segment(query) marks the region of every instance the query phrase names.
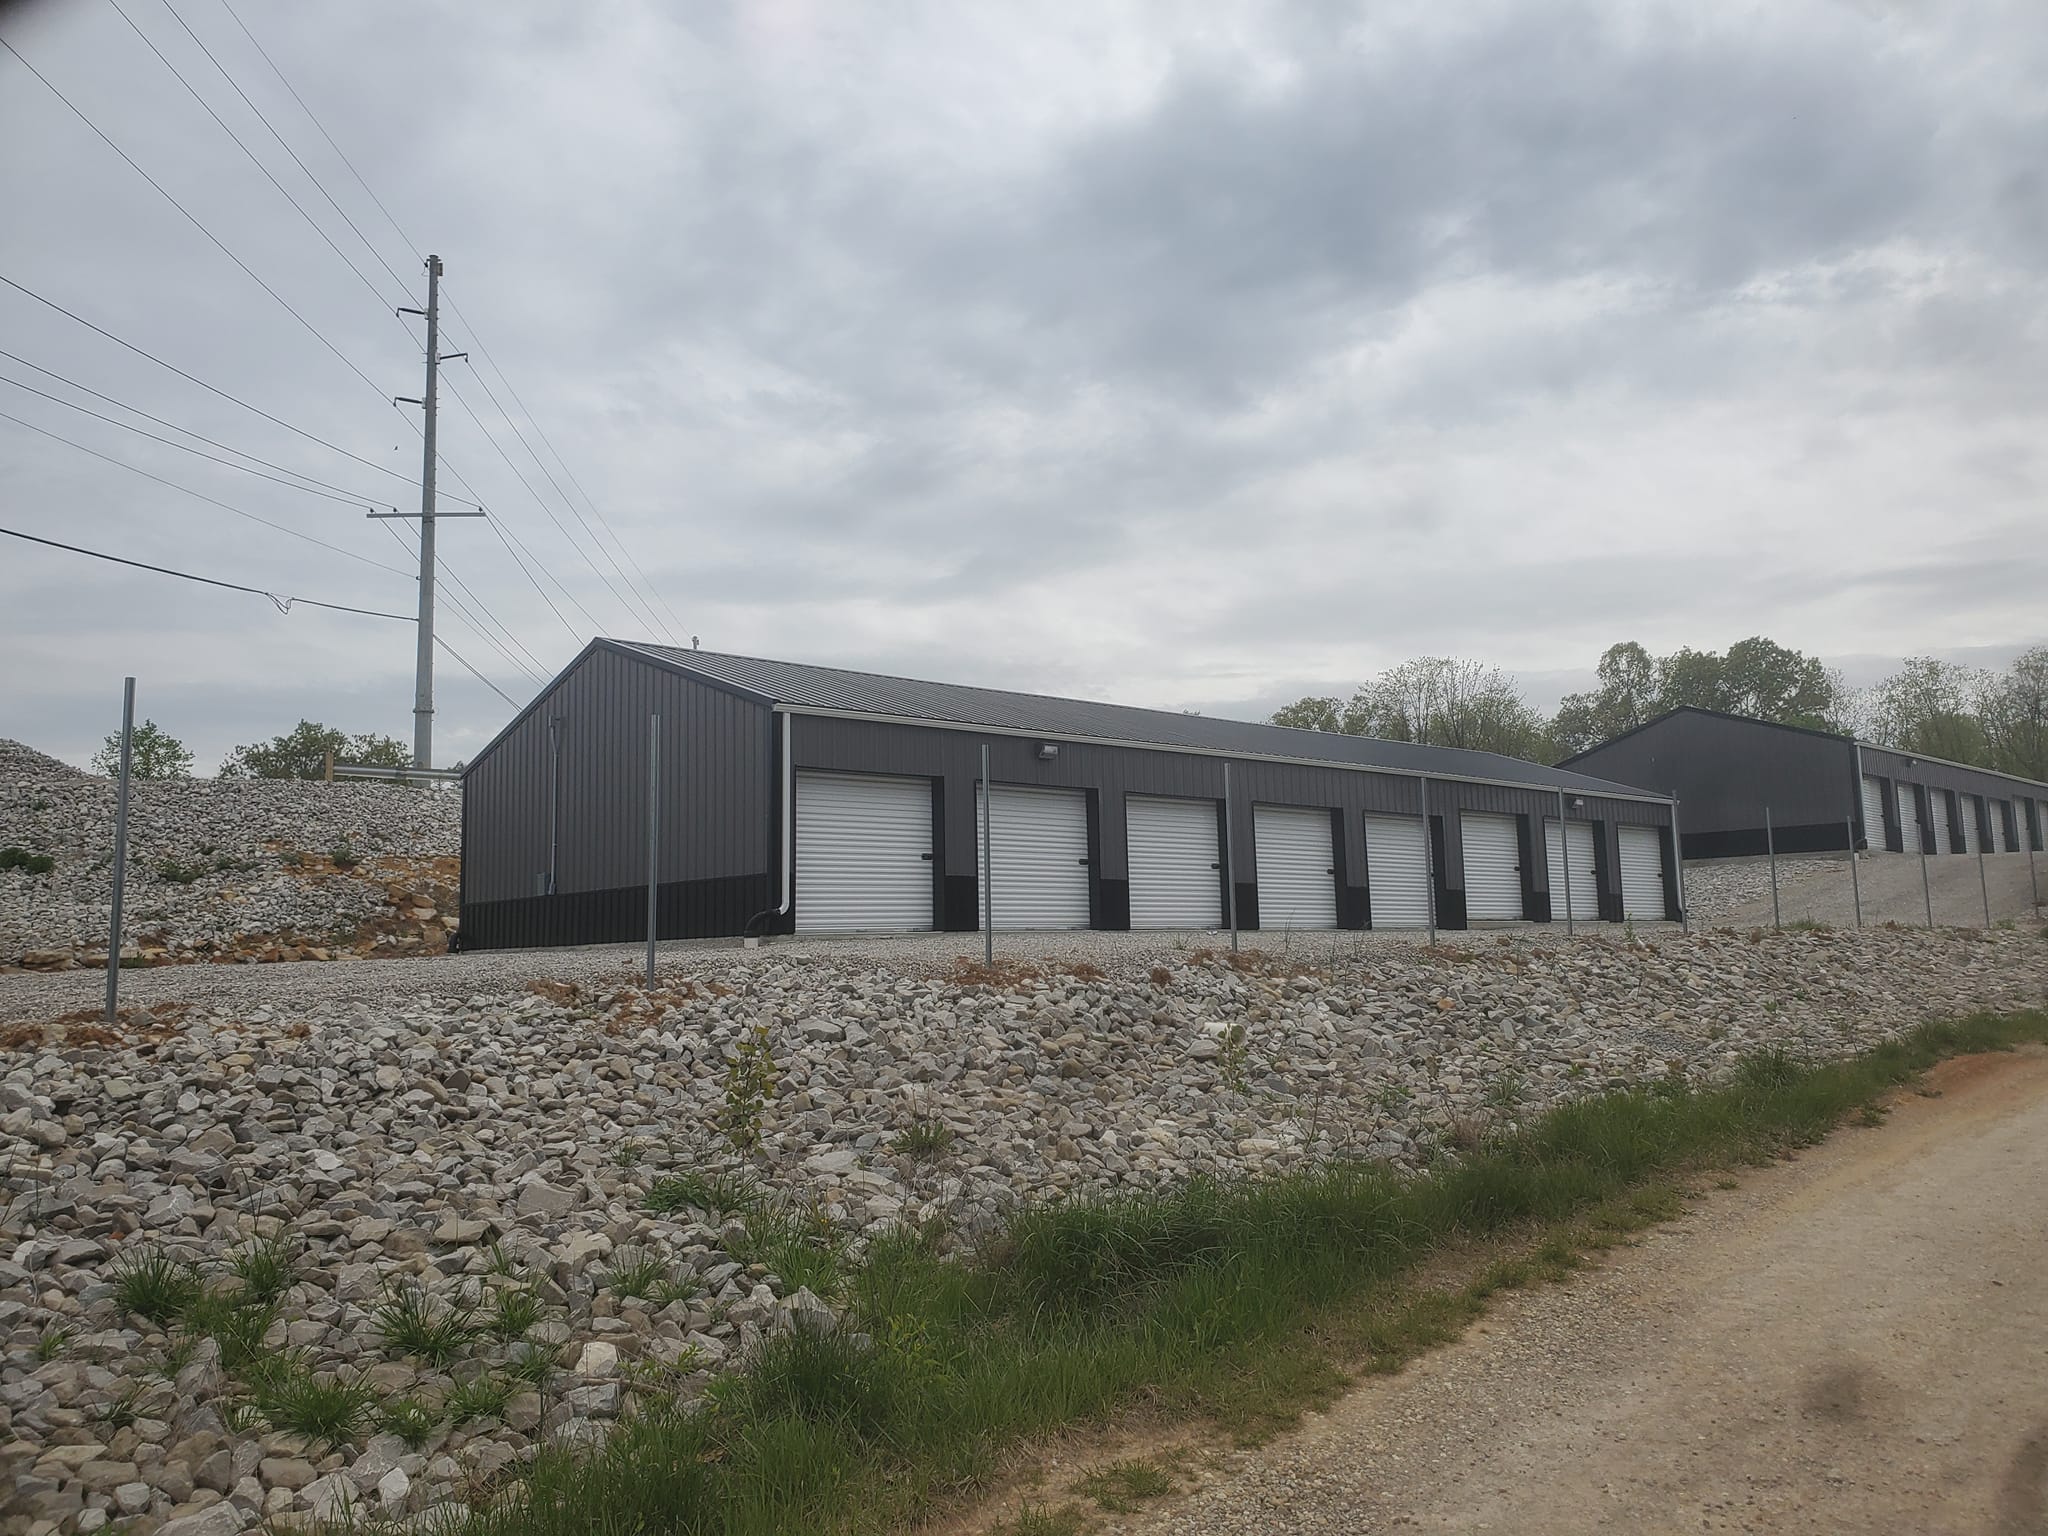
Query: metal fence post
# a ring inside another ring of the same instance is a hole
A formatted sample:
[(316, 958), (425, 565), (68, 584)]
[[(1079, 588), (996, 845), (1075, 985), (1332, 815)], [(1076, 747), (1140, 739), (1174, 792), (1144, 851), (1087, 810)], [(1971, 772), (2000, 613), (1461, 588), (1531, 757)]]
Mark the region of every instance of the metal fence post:
[(1980, 878), (1980, 890), (1982, 897), (1985, 925), (1987, 929), (1992, 925), (1992, 920), (1988, 894), (1988, 879), (1986, 871), (1986, 860), (1980, 827), (1978, 855)]
[[(2033, 908), (2039, 909), (2040, 901), (2035, 861), (2035, 839), (2032, 828), (2023, 824), (2019, 829), (2028, 853), (2031, 900)], [(2034, 807), (2035, 825), (2040, 825), (2044, 815), (2044, 803), (2036, 801)]]
[(1854, 903), (1856, 927), (1860, 929), (1863, 925), (1860, 895), (1860, 875), (1858, 869), (1854, 819), (1845, 819), (1845, 826), (1848, 832), (1849, 850), (1849, 858), (1852, 880), (1852, 895)]
[(1226, 760), (1223, 765), (1224, 824), (1226, 877), (1225, 882), (1226, 907), (1230, 931), (1232, 953), (1238, 953), (1240, 944), (1238, 916), (1235, 900), (1234, 820), (1231, 771), (1231, 764)]
[(1681, 932), (1690, 933), (1689, 916), (1685, 899), (1682, 842), (1680, 829), (1678, 801), (1671, 802), (1671, 818), (1670, 831), (1674, 878), (1674, 885), (1677, 892)]
[(1430, 822), (1429, 795), (1429, 779), (1425, 774), (1420, 780), (1425, 859), (1425, 880), (1427, 896), (1428, 943), (1433, 949), (1437, 943), (1436, 871)]
[[(1916, 829), (1920, 844), (1920, 865), (1923, 883), (1923, 898), (1925, 905), (1927, 927), (1931, 930), (1934, 926), (1931, 903), (1931, 887), (1929, 879), (1926, 845), (1932, 831), (1923, 824)], [(1928, 802), (1931, 813), (1932, 807), (1932, 798), (1930, 794)]]
[(984, 967), (993, 967), (993, 881), (992, 858), (992, 783), (990, 777), (990, 756), (988, 744), (984, 742), (981, 748), (981, 878), (978, 883), (983, 907)]
[(648, 763), (649, 779), (649, 800), (647, 834), (646, 952), (645, 967), (647, 988), (651, 990), (655, 985), (656, 969), (660, 778), (659, 771), (660, 714), (651, 714)]
[(124, 679), (123, 704), (113, 859), (113, 879), (109, 939), (106, 963), (105, 1021), (111, 1023), (117, 1020), (122, 920), (125, 882), (127, 822), (131, 779), (135, 679), (131, 676)]
[(1774, 833), (1770, 808), (1765, 806), (1765, 816), (1771, 890), (1772, 895), (1774, 928), (1782, 928), (1778, 882), (1775, 858)]

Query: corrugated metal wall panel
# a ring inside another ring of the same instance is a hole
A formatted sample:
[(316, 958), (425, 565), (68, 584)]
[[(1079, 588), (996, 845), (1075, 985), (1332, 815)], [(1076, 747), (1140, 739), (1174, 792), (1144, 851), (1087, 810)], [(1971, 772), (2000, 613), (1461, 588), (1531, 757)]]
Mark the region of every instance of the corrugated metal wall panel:
[(1972, 794), (1963, 794), (1958, 797), (1958, 812), (1961, 834), (1961, 851), (1967, 854), (1974, 854), (1983, 847), (1981, 825), (1982, 806), (1980, 797)]
[(1662, 838), (1654, 828), (1624, 827), (1619, 830), (1619, 857), (1624, 917), (1638, 921), (1660, 921), (1666, 919), (1667, 911), (1663, 875)]
[(1902, 836), (1902, 849), (1910, 854), (1924, 852), (1919, 811), (1917, 785), (1894, 781), (1895, 799)]
[(1428, 881), (1427, 848), (1423, 821), (1418, 817), (1366, 816), (1363, 834), (1367, 852), (1372, 928), (1419, 928), (1428, 926), (1430, 897)]
[(1952, 796), (1948, 791), (1929, 787), (1929, 819), (1933, 835), (1933, 851), (1937, 854), (1947, 854), (1953, 851)]
[(795, 857), (795, 926), (799, 932), (919, 931), (931, 929), (933, 912), (932, 786), (929, 780), (803, 773), (796, 776)]
[(1259, 927), (1266, 931), (1335, 928), (1337, 919), (1334, 845), (1329, 811), (1287, 806), (1256, 805), (1254, 815), (1254, 833), (1258, 858)]
[[(1074, 929), (1090, 926), (1090, 883), (1088, 865), (1087, 800), (1083, 791), (1024, 787), (997, 783), (994, 787), (989, 835), (993, 877), (984, 887), (992, 884), (996, 929)], [(988, 898), (982, 897), (983, 922), (987, 920)]]
[(1199, 800), (1131, 796), (1126, 799), (1130, 889), (1130, 923), (1133, 928), (1219, 928), (1223, 922), (1217, 804)]

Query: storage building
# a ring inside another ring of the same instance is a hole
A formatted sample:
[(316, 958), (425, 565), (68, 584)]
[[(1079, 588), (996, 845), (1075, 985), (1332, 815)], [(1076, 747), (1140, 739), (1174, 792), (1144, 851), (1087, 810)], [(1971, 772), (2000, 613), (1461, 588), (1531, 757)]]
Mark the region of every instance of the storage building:
[(2048, 811), (2048, 784), (1858, 741), (1852, 737), (1693, 708), (1679, 708), (1568, 760), (1564, 767), (1646, 786), (1680, 800), (1685, 858), (1702, 859), (1766, 853), (1766, 810), (1772, 839), (1780, 853), (1839, 851), (1848, 848), (1936, 854), (2041, 850)]
[(652, 716), (658, 716), (658, 931), (663, 938), (772, 932), (971, 931), (981, 926), (980, 753), (990, 749), (993, 924), (999, 928), (1219, 929), (1230, 921), (1259, 930), (1415, 927), (1494, 921), (1564, 918), (1599, 920), (1675, 918), (1680, 902), (1668, 796), (1501, 756), (641, 644), (595, 640), (467, 766), (463, 779), (463, 945), (479, 948), (623, 941), (645, 934)]

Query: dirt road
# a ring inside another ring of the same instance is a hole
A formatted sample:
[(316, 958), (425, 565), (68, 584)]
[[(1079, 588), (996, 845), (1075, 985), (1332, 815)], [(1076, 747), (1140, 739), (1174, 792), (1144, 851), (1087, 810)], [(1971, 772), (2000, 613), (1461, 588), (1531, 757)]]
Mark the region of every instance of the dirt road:
[(2048, 1536), (2048, 1051), (1950, 1062), (1929, 1080), (1941, 1097), (1904, 1095), (1884, 1128), (1845, 1130), (1796, 1161), (1745, 1175), (1738, 1190), (1709, 1194), (1691, 1214), (1566, 1285), (1508, 1299), (1466, 1338), (1392, 1379), (1370, 1383), (1281, 1442), (1238, 1457), (1202, 1490), (1118, 1528), (1161, 1536), (1485, 1531), (1547, 1536), (1586, 1532), (1955, 1533), (1959, 1536)]

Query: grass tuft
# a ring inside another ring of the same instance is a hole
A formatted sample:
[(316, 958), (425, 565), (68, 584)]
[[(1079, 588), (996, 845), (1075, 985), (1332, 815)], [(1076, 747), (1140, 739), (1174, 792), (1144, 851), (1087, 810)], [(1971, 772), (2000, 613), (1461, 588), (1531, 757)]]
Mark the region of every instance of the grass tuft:
[(655, 1214), (666, 1215), (693, 1209), (720, 1220), (730, 1215), (742, 1215), (762, 1208), (764, 1197), (758, 1185), (748, 1176), (741, 1172), (689, 1173), (660, 1178), (650, 1188), (645, 1198), (646, 1209)]
[(450, 1422), (457, 1426), (473, 1420), (495, 1420), (501, 1418), (510, 1400), (522, 1384), (509, 1378), (485, 1375), (477, 1377), (454, 1388), (445, 1399), (443, 1407)]
[(241, 1282), (243, 1295), (255, 1302), (268, 1303), (280, 1300), (296, 1281), (299, 1261), (299, 1245), (293, 1238), (281, 1233), (270, 1237), (255, 1239), (229, 1256), (229, 1269)]
[(369, 1386), (361, 1380), (333, 1375), (319, 1375), (296, 1362), (262, 1373), (251, 1399), (271, 1427), (329, 1447), (344, 1446), (376, 1418), (376, 1398)]
[(1142, 1501), (1163, 1496), (1173, 1491), (1172, 1478), (1164, 1469), (1149, 1461), (1141, 1459), (1125, 1459), (1112, 1462), (1090, 1474), (1077, 1485), (1078, 1491), (1095, 1502), (1102, 1510), (1113, 1513), (1133, 1513)]
[(501, 1289), (495, 1293), (490, 1310), (482, 1325), (484, 1330), (501, 1341), (511, 1341), (523, 1338), (540, 1320), (543, 1308), (539, 1296), (531, 1289), (521, 1287)]
[(114, 1298), (124, 1311), (133, 1313), (162, 1328), (177, 1321), (200, 1294), (199, 1276), (190, 1264), (156, 1249), (125, 1255), (113, 1266)]
[(373, 1324), (389, 1348), (437, 1367), (453, 1362), (466, 1350), (478, 1332), (470, 1304), (437, 1300), (418, 1284), (410, 1283), (397, 1286), (373, 1312)]

